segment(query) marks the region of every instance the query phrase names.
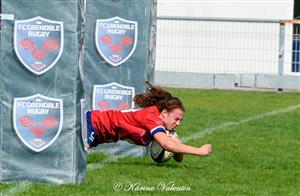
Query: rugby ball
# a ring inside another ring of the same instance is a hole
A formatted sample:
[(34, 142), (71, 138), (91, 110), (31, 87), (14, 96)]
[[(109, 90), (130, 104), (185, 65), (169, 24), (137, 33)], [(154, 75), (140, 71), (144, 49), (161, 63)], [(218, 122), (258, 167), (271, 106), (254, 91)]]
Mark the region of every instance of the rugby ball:
[[(164, 150), (158, 143), (156, 140), (153, 140), (150, 147), (150, 154), (153, 160), (158, 163), (163, 163), (169, 160), (173, 157), (174, 153)], [(178, 138), (178, 136), (176, 132), (174, 131), (166, 131), (167, 135), (171, 136), (172, 137)]]

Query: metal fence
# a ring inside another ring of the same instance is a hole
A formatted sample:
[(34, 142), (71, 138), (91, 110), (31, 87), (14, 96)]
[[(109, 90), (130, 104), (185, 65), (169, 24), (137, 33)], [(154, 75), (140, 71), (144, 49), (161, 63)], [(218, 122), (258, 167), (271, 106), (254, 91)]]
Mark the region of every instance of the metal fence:
[(299, 23), (297, 24), (293, 24), (293, 39), (292, 56), (292, 72), (298, 72), (299, 74), (300, 70), (300, 22), (298, 21)]
[[(300, 20), (265, 20), (243, 19), (209, 18), (165, 17), (159, 17), (157, 21), (157, 39), (156, 62), (156, 72), (196, 73), (217, 74), (232, 74), (239, 75), (243, 74), (264, 75), (278, 75), (300, 76), (300, 61), (300, 41), (299, 43), (300, 30), (299, 26)], [(234, 83), (237, 83), (235, 78)]]

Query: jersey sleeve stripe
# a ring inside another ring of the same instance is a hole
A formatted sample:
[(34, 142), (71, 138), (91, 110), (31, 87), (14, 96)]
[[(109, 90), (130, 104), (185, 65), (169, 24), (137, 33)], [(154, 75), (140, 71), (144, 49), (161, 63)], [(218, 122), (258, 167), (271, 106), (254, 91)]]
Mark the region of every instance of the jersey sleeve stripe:
[(150, 133), (152, 137), (158, 132), (165, 132), (165, 128), (163, 126), (159, 126), (154, 128), (150, 131)]

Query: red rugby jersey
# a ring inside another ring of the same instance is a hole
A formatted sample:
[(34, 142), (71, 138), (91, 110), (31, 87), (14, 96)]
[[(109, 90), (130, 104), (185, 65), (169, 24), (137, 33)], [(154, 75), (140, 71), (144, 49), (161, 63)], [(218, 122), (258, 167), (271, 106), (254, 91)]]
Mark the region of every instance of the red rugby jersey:
[(132, 111), (124, 112), (111, 110), (107, 111), (103, 111), (95, 110), (91, 111), (91, 117), (92, 127), (96, 132), (98, 137), (98, 141), (101, 143), (115, 142), (119, 140), (126, 140), (135, 144), (140, 145), (147, 145), (153, 140), (153, 136), (158, 132), (165, 132), (165, 128), (162, 119), (159, 117), (160, 113), (156, 106), (152, 106), (136, 111)]

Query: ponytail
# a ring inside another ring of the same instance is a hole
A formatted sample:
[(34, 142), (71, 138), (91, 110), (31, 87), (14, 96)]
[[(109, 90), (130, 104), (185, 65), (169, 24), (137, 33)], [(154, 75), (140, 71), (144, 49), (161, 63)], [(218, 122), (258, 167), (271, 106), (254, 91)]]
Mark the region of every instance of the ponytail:
[(171, 94), (160, 87), (156, 86), (154, 86), (148, 82), (145, 82), (147, 89), (148, 92), (140, 94), (137, 94), (134, 98), (134, 100), (135, 104), (141, 107), (146, 108), (144, 107), (156, 106), (160, 112), (165, 109), (168, 111), (170, 111), (177, 108), (183, 110), (181, 111), (185, 111), (184, 107), (182, 103), (179, 98), (175, 97), (174, 98)]

